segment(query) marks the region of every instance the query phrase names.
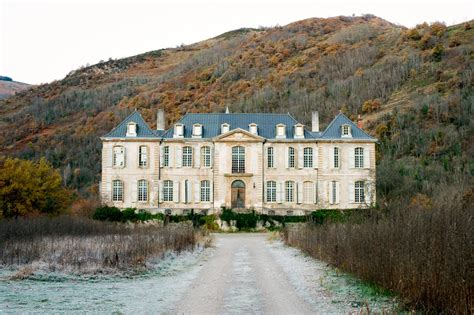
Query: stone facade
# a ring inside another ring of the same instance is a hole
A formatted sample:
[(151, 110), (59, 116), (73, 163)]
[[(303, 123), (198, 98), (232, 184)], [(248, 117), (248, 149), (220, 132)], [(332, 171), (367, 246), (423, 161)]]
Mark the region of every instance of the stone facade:
[[(215, 213), (226, 207), (241, 211), (255, 210), (263, 213), (289, 215), (302, 215), (318, 209), (347, 209), (368, 207), (375, 203), (375, 139), (369, 136), (342, 114), (338, 115), (323, 133), (318, 130), (317, 115), (313, 115), (313, 130), (308, 131), (289, 115), (261, 114), (256, 115), (238, 114), (188, 114), (171, 129), (151, 130), (136, 111), (110, 133), (103, 137), (101, 195), (103, 203), (121, 208), (131, 207), (156, 212), (179, 214), (194, 212)], [(279, 134), (279, 125), (283, 126), (283, 134)], [(162, 114), (157, 119), (164, 121)]]

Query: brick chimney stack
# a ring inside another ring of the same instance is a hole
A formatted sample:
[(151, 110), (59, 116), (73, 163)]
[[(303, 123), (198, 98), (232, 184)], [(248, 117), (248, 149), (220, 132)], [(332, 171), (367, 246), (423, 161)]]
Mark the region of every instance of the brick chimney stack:
[(165, 130), (165, 116), (164, 111), (163, 109), (159, 109), (157, 113), (157, 125), (156, 129), (159, 130)]
[(319, 132), (319, 115), (318, 111), (313, 111), (312, 114), (312, 132)]
[(363, 128), (363, 125), (361, 116), (359, 113), (357, 121), (357, 127), (361, 129)]

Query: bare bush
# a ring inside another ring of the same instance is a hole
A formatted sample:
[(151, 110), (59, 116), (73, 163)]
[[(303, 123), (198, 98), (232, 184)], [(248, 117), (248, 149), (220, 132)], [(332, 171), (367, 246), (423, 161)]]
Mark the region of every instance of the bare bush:
[(396, 292), (408, 301), (408, 307), (421, 310), (425, 312), (469, 314), (473, 312), (474, 294), (474, 225), (473, 198), (471, 189), (462, 199), (458, 194), (443, 195), (444, 201), (436, 204), (415, 202), (406, 207), (388, 211), (386, 216), (380, 217), (380, 210), (375, 210), (367, 214), (362, 218), (353, 218), (346, 223), (336, 224), (329, 223), (319, 226), (307, 224), (286, 228), (284, 238), (287, 244), (298, 247), (312, 256), (330, 263), (365, 280), (369, 281)]
[(194, 248), (197, 243), (197, 236), (191, 223), (170, 224), (166, 226), (151, 224), (119, 224), (100, 222), (85, 218), (64, 216), (56, 218), (41, 218), (10, 220), (0, 220), (0, 264), (4, 266), (26, 266), (34, 264), (40, 264), (47, 265), (50, 270), (59, 270), (79, 272), (102, 272), (145, 268), (148, 261), (161, 256), (170, 251), (178, 252)]

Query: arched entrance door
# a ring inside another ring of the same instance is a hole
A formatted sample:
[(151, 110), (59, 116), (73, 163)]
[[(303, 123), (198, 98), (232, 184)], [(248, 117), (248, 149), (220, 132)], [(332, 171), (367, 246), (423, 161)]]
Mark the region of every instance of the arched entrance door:
[(245, 184), (242, 180), (236, 180), (232, 182), (231, 187), (231, 207), (235, 209), (236, 208), (245, 208)]

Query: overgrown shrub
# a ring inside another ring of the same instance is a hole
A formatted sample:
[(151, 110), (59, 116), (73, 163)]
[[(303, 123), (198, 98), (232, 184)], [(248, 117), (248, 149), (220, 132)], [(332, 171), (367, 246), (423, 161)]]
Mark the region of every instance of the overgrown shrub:
[[(159, 213), (153, 214), (144, 210), (138, 210), (134, 208), (128, 208), (121, 210), (115, 207), (112, 207), (105, 205), (97, 208), (92, 218), (96, 220), (104, 221), (119, 222), (135, 222), (140, 221), (142, 222), (152, 220), (163, 220), (164, 215)], [(181, 221), (177, 220), (176, 223)]]

